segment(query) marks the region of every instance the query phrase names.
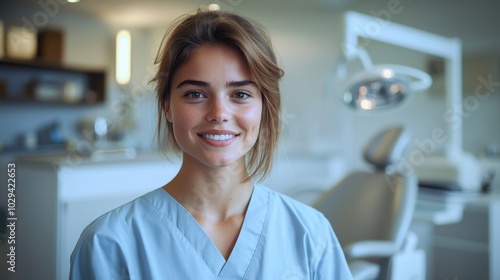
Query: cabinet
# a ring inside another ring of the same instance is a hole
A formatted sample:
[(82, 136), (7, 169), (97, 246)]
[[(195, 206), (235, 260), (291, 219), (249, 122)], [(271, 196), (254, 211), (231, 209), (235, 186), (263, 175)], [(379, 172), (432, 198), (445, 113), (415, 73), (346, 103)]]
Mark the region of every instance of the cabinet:
[(102, 103), (105, 99), (105, 83), (106, 75), (104, 70), (98, 70), (82, 69), (67, 67), (61, 65), (39, 61), (28, 61), (4, 59), (0, 61), (0, 102), (33, 102), (59, 104), (93, 104)]
[(433, 247), (435, 263), (434, 270), (434, 279), (498, 279), (498, 274), (493, 272), (498, 263), (495, 264), (494, 238), (498, 238), (498, 232), (495, 237), (493, 229), (495, 225), (494, 215), (499, 216), (494, 210), (495, 204), (470, 203), (465, 207), (461, 221), (457, 223), (446, 225), (439, 225), (434, 227), (434, 247)]
[(68, 279), (71, 253), (84, 227), (100, 215), (145, 193), (162, 186), (174, 177), (180, 165), (156, 156), (141, 155), (134, 159), (107, 159), (96, 161), (65, 156), (46, 156), (19, 159), (16, 163), (16, 176), (17, 180), (16, 195), (17, 208), (16, 249), (16, 273), (8, 274), (9, 279), (45, 279), (50, 280)]
[[(420, 193), (412, 229), (419, 237), (420, 247), (426, 251), (427, 265), (427, 279), (489, 279), (493, 280), (500, 279), (500, 237), (500, 196), (494, 193), (486, 195), (475, 195), (443, 192), (440, 194), (436, 193), (432, 194), (420, 191)], [(433, 215), (428, 215), (431, 211)]]

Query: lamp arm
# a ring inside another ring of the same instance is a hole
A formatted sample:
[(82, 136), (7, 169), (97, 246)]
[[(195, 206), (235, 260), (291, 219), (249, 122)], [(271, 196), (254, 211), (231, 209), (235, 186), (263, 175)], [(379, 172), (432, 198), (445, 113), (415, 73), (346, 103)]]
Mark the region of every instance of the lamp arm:
[(370, 69), (374, 66), (373, 65), (372, 61), (366, 49), (362, 48), (356, 48), (356, 55), (359, 59), (366, 70)]
[[(373, 65), (372, 61), (368, 53), (365, 49), (360, 47), (351, 48), (351, 55), (344, 53), (339, 55), (338, 59), (336, 63), (335, 74), (333, 81), (335, 85), (334, 87), (338, 87), (339, 84), (344, 82), (347, 76), (347, 67), (348, 61), (358, 58), (362, 64), (365, 70), (372, 69)], [(332, 89), (329, 87), (327, 91), (327, 94), (332, 91)], [(337, 90), (333, 90), (335, 92)]]
[[(358, 47), (357, 46), (352, 53), (354, 55), (347, 56), (346, 54), (340, 55), (338, 60), (336, 64), (337, 65), (336, 70), (336, 80), (338, 81), (346, 78), (347, 68), (347, 62), (356, 58), (358, 58), (362, 64), (365, 70), (371, 69), (373, 67), (373, 63), (368, 53), (364, 48)], [(352, 47), (351, 50), (353, 50)]]

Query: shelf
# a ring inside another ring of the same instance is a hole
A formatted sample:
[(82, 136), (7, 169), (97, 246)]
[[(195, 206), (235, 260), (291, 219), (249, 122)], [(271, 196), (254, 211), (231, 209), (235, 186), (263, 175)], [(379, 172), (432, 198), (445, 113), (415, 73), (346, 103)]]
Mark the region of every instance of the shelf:
[(75, 67), (67, 66), (61, 64), (53, 63), (41, 60), (28, 60), (12, 59), (4, 58), (0, 59), (0, 63), (2, 64), (14, 66), (22, 66), (32, 68), (36, 68), (44, 70), (53, 70), (78, 73), (85, 72), (93, 72), (97, 73), (104, 72), (99, 69), (87, 69)]
[(5, 146), (0, 148), (0, 155), (15, 155), (17, 156), (28, 155), (61, 154), (66, 154), (65, 144), (53, 144), (51, 145), (40, 145), (35, 148), (31, 149), (20, 145), (11, 145)]
[(84, 100), (77, 102), (69, 102), (62, 100), (36, 100), (38, 99), (28, 97), (24, 98), (16, 98), (18, 97), (12, 98), (8, 97), (6, 98), (0, 98), (0, 105), (27, 105), (40, 106), (38, 105), (50, 106), (54, 105), (54, 107), (61, 106), (77, 106), (92, 105), (103, 104), (103, 101), (95, 101), (92, 97), (92, 101), (88, 101)]
[(104, 70), (69, 67), (62, 65), (40, 61), (27, 61), (7, 59), (0, 59), (0, 103), (18, 103), (23, 104), (27, 103), (46, 104), (61, 104), (66, 105), (71, 104), (78, 105), (103, 103), (105, 99), (105, 86), (106, 74)]

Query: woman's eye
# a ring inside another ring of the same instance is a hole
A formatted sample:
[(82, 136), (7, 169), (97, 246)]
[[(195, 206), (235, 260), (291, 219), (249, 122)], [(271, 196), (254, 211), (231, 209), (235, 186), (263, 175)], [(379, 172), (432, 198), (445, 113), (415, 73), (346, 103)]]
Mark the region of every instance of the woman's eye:
[(249, 94), (245, 92), (238, 92), (233, 95), (233, 96), (238, 99), (246, 99), (250, 97), (250, 94)]
[(196, 91), (191, 91), (193, 92), (189, 92), (185, 94), (185, 98), (186, 97), (190, 99), (199, 99), (204, 97), (203, 93)]

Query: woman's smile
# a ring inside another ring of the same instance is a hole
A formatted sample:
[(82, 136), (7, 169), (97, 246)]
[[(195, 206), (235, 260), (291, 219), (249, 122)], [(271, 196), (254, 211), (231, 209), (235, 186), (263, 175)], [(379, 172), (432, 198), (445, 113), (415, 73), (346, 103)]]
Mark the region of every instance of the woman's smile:
[(235, 139), (235, 138), (239, 136), (240, 135), (232, 131), (226, 130), (210, 130), (202, 132), (197, 134), (203, 139), (203, 141), (209, 145), (216, 147), (224, 147), (230, 145)]

